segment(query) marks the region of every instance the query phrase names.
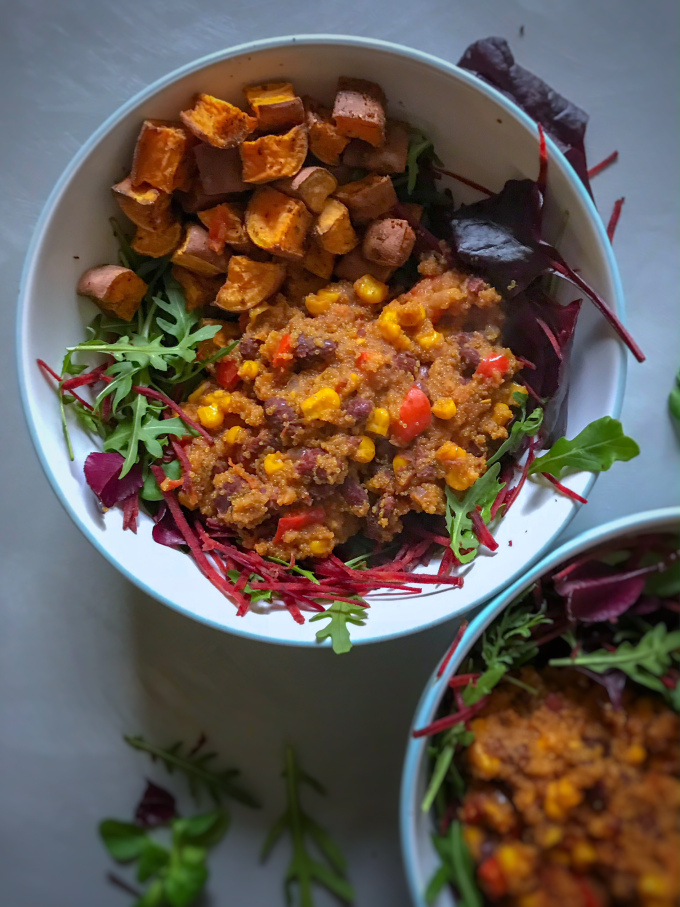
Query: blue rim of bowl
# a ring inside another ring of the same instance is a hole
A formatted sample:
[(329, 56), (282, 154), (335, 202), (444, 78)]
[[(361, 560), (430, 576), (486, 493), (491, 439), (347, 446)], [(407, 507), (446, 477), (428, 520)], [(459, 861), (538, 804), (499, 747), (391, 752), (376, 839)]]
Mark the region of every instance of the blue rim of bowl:
[[(431, 54), (384, 40), (342, 35), (312, 34), (271, 38), (245, 43), (204, 56), (175, 70), (144, 88), (110, 115), (82, 146), (64, 170), (45, 203), (33, 233), (22, 271), (18, 301), (16, 343), (19, 386), (24, 413), (32, 442), (44, 472), (63, 507), (87, 539), (122, 575), (148, 595), (184, 615), (214, 628), (256, 641), (323, 649), (314, 639), (282, 639), (275, 637), (268, 638), (246, 628), (233, 627), (200, 615), (159, 593), (128, 570), (82, 522), (58, 483), (46, 452), (39, 442), (35, 420), (28, 394), (25, 372), (32, 360), (23, 354), (26, 334), (24, 328), (26, 292), (33, 268), (33, 259), (41, 243), (54, 207), (82, 162), (114, 126), (134, 108), (185, 76), (219, 62), (252, 53), (293, 45), (327, 44), (379, 50), (418, 61), (455, 77), (491, 98), (511, 116), (533, 131), (537, 129), (535, 122), (517, 106), (494, 88), (472, 74)], [(618, 267), (601, 218), (591, 197), (553, 141), (546, 137), (550, 156), (563, 171), (587, 209), (599, 238), (614, 291), (614, 306), (619, 317), (625, 323), (625, 301)], [(619, 341), (618, 379), (611, 415), (617, 417), (621, 410), (626, 381), (627, 357), (624, 345)], [(539, 560), (570, 523), (579, 508), (575, 505), (570, 514), (537, 552), (530, 563)], [(420, 632), (459, 617), (464, 612), (439, 616), (409, 632)], [(370, 640), (354, 639), (354, 645), (367, 645), (409, 635), (404, 631), (398, 631)], [(519, 572), (527, 569), (531, 564), (526, 564), (490, 592), (488, 598), (498, 595), (504, 585), (515, 580)], [(589, 494), (598, 476), (592, 475), (583, 491), (584, 497)], [(480, 606), (480, 601), (466, 607), (465, 612)]]
[(414, 739), (411, 735), (415, 728), (425, 726), (432, 721), (450, 679), (455, 674), (466, 655), (488, 625), (512, 602), (546, 572), (566, 560), (605, 541), (629, 534), (633, 531), (643, 533), (669, 523), (680, 523), (680, 505), (625, 516), (586, 531), (563, 544), (534, 565), (531, 570), (485, 606), (475, 617), (466, 629), (454, 655), (440, 677), (436, 677), (443, 660), (438, 662), (423, 691), (411, 723), (401, 779), (399, 815), (402, 858), (410, 894), (414, 907), (427, 907), (417, 876), (415, 854), (416, 850), (415, 817), (420, 809), (420, 804), (415, 802), (415, 798), (419, 775), (427, 744), (427, 738)]

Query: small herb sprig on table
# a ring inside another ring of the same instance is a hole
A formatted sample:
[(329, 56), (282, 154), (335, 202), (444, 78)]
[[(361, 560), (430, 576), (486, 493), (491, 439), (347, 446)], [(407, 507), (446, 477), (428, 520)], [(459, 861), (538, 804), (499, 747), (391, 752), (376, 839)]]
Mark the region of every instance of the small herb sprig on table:
[(241, 774), (236, 768), (216, 770), (210, 765), (218, 756), (214, 751), (203, 752), (204, 738), (192, 750), (181, 742), (176, 742), (166, 748), (156, 746), (146, 741), (142, 736), (126, 736), (123, 740), (134, 749), (148, 754), (153, 761), (160, 761), (171, 775), (176, 769), (186, 777), (191, 795), (197, 799), (201, 791), (206, 792), (216, 804), (221, 804), (225, 796), (252, 808), (260, 808), (260, 803), (251, 793), (236, 783), (235, 779)]
[(367, 615), (367, 604), (359, 602), (355, 603), (347, 601), (335, 601), (326, 610), (311, 617), (310, 623), (326, 619), (330, 622), (316, 633), (316, 638), (320, 643), (329, 637), (335, 654), (344, 654), (350, 651), (353, 646), (350, 636), (349, 625), (364, 626)]
[[(320, 884), (346, 904), (354, 901), (354, 892), (346, 877), (347, 865), (343, 855), (328, 833), (307, 814), (301, 804), (300, 793), (303, 785), (310, 787), (320, 794), (325, 794), (324, 788), (300, 767), (293, 749), (287, 747), (283, 774), (286, 784), (286, 809), (273, 826), (263, 846), (261, 860), (265, 860), (285, 831), (289, 831), (292, 841), (293, 854), (284, 881), (286, 904), (292, 905), (296, 888), (298, 907), (314, 907), (313, 887)], [(313, 843), (325, 862), (321, 862), (311, 854), (308, 848), (308, 840)]]

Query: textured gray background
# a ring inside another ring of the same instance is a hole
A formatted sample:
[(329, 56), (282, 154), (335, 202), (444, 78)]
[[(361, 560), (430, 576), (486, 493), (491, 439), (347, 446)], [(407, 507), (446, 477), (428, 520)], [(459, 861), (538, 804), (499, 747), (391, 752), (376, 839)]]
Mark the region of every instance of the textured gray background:
[(220, 635), (171, 612), (136, 590), (93, 550), (62, 511), (39, 469), (20, 411), (14, 367), (14, 307), (23, 255), (40, 210), (54, 182), (77, 148), (108, 115), (144, 85), (187, 61), (232, 44), (283, 33), (348, 32), (395, 40), (455, 61), (468, 42), (492, 33), (508, 37), (520, 61), (591, 112), (589, 150), (592, 163), (618, 147), (621, 162), (595, 181), (596, 200), (607, 217), (618, 194), (627, 198), (616, 242), (633, 332), (650, 358), (642, 367), (632, 362), (622, 421), (643, 446), (642, 457), (602, 477), (568, 535), (626, 513), (677, 502), (678, 442), (666, 411), (666, 395), (680, 358), (677, 309), (678, 237), (678, 17), (676, 0), (474, 0), (421, 0), (420, 4), (251, 0), (240, 4), (174, 0), (21, 0), (0, 5), (0, 181), (0, 216), (2, 444), (1, 518), (0, 807), (0, 872), (3, 907), (120, 907), (127, 897), (103, 882), (109, 863), (94, 833), (103, 815), (128, 816), (147, 774), (164, 777), (121, 743), (120, 734), (142, 732), (154, 740), (191, 739), (204, 729), (227, 758), (240, 765), (267, 805), (259, 815), (235, 807), (233, 829), (213, 859), (210, 905), (278, 905), (286, 848), (283, 844), (263, 870), (256, 861), (265, 828), (283, 804), (278, 772), (284, 739), (296, 742), (306, 766), (328, 784), (332, 798), (308, 804), (345, 846), (360, 907), (407, 904), (398, 847), (397, 816), (398, 781), (408, 722), (425, 680), (451, 634), (450, 626), (336, 657), (327, 651), (286, 650)]

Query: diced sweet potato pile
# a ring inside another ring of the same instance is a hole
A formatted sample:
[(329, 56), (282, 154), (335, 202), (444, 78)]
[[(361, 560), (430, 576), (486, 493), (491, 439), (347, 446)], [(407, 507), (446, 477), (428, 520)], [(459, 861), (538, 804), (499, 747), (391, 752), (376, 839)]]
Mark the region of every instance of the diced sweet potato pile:
[[(136, 229), (130, 243), (138, 254), (156, 258), (171, 257), (174, 275), (184, 289), (190, 309), (215, 304), (232, 312), (245, 311), (273, 297), (284, 282), (318, 291), (318, 282), (337, 278), (355, 281), (366, 274), (386, 282), (412, 255), (415, 236), (402, 211), (396, 216), (397, 197), (391, 176), (405, 172), (409, 139), (409, 124), (387, 117), (387, 101), (380, 86), (365, 80), (342, 77), (330, 103), (297, 94), (291, 82), (271, 82), (246, 86), (243, 107), (207, 93), (200, 93), (179, 112), (177, 121), (145, 119), (135, 145), (130, 174), (112, 187), (114, 199)], [(120, 293), (89, 293), (104, 311), (125, 317), (137, 304), (133, 295), (119, 300)], [(419, 218), (413, 210), (406, 215), (413, 224)]]

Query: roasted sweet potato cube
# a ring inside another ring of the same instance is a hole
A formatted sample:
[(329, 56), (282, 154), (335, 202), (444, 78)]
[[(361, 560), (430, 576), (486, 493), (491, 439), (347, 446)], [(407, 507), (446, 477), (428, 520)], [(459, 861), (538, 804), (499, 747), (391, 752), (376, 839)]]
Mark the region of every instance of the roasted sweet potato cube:
[(222, 275), (215, 277), (204, 277), (178, 265), (172, 265), (171, 273), (173, 277), (181, 286), (184, 292), (187, 310), (191, 311), (213, 303), (219, 290), (223, 283)]
[(159, 230), (149, 230), (143, 227), (137, 227), (135, 235), (131, 243), (133, 250), (139, 254), (155, 258), (159, 258), (170, 254), (179, 246), (182, 235), (182, 224), (178, 221), (170, 221), (168, 225)]
[(265, 132), (275, 131), (304, 123), (305, 119), (304, 107), (301, 99), (297, 96), (291, 83), (287, 82), (279, 82), (250, 86), (245, 89), (247, 99), (257, 118), (258, 128)]
[(393, 275), (394, 268), (372, 262), (364, 258), (361, 247), (357, 246), (349, 253), (336, 260), (335, 273), (338, 278), (353, 282), (366, 274), (370, 274), (378, 280), (385, 282)]
[(134, 151), (132, 169), (130, 176), (132, 185), (136, 187), (146, 183), (164, 192), (171, 193), (182, 184), (186, 177), (186, 173), (183, 164), (189, 146), (187, 133), (180, 125), (160, 121), (144, 120)]
[(250, 309), (274, 295), (282, 285), (286, 275), (286, 266), (281, 263), (255, 261), (245, 256), (234, 256), (230, 259), (227, 280), (219, 291), (216, 300), (216, 305), (230, 312), (243, 312)]
[(397, 268), (404, 264), (410, 256), (415, 243), (415, 232), (406, 220), (395, 218), (384, 218), (370, 224), (364, 236), (362, 250), (365, 258), (380, 265)]
[(318, 214), (322, 211), (327, 199), (336, 189), (338, 185), (337, 179), (327, 169), (316, 166), (309, 166), (302, 169), (293, 177), (277, 181), (276, 188), (288, 195), (302, 200), (312, 212)]
[(197, 95), (192, 109), (180, 111), (180, 118), (187, 129), (201, 141), (218, 148), (228, 148), (237, 146), (254, 130), (257, 124), (255, 119), (236, 106), (210, 95), (201, 93)]
[(348, 208), (353, 220), (359, 223), (364, 223), (382, 216), (388, 212), (397, 202), (397, 196), (391, 179), (387, 176), (372, 174), (362, 179), (345, 184), (336, 190), (335, 197), (344, 203)]
[(333, 122), (330, 110), (311, 98), (305, 96), (304, 101), (309, 140), (309, 149), (313, 155), (327, 165), (336, 165), (340, 163), (340, 156), (349, 142), (349, 138), (341, 134)]
[(327, 284), (328, 279), (323, 277), (318, 276), (310, 271), (302, 264), (288, 262), (286, 266), (287, 275), (285, 283), (282, 290), (283, 295), (292, 302), (300, 303), (309, 293), (316, 293)]
[(244, 141), (240, 146), (240, 153), (243, 167), (242, 176), (246, 183), (262, 183), (296, 175), (301, 168), (307, 154), (308, 147), (306, 126), (298, 125), (282, 135), (268, 134), (250, 141)]
[(136, 187), (132, 184), (131, 177), (127, 177), (112, 187), (114, 198), (125, 215), (137, 226), (150, 230), (162, 228), (168, 225), (171, 220), (170, 209), (171, 197), (169, 193), (159, 190), (147, 183), (143, 183)]
[(410, 131), (408, 125), (399, 121), (388, 120), (386, 128), (386, 138), (383, 145), (376, 148), (366, 142), (356, 139), (352, 140), (343, 154), (342, 162), (350, 167), (359, 167), (384, 175), (404, 172), (406, 168)]
[(415, 203), (400, 203), (400, 211), (411, 224), (418, 224), (422, 219), (424, 209), (423, 205)]
[(188, 191), (176, 191), (174, 195), (182, 210), (188, 214), (196, 214), (200, 211), (210, 208), (229, 200), (231, 196), (226, 193), (215, 195), (208, 195), (203, 191), (199, 179), (195, 179)]
[(302, 201), (291, 198), (271, 187), (264, 187), (255, 192), (246, 209), (245, 222), (248, 235), (255, 245), (275, 255), (298, 261), (304, 257), (307, 234), (312, 223), (312, 216)]
[(131, 270), (118, 265), (106, 265), (88, 270), (82, 276), (77, 286), (78, 294), (89, 297), (105, 313), (125, 321), (131, 321), (147, 291), (147, 284)]
[(253, 245), (245, 228), (243, 208), (233, 203), (223, 203), (212, 208), (199, 212), (198, 216), (201, 221), (208, 229), (211, 248), (218, 252), (223, 251), (225, 244), (238, 251), (246, 252)]
[(221, 149), (202, 143), (196, 145), (193, 150), (193, 154), (197, 167), (200, 186), (205, 195), (218, 195), (234, 193), (245, 191), (251, 188), (242, 179), (241, 172), (242, 168), (240, 156), (237, 148), (231, 148)]
[(338, 86), (333, 109), (333, 119), (339, 133), (353, 139), (360, 139), (376, 147), (384, 144), (386, 135), (385, 95), (379, 85), (366, 80), (342, 77), (338, 81)]
[(317, 276), (329, 280), (334, 270), (335, 259), (335, 255), (324, 249), (313, 236), (303, 261), (303, 265), (305, 269)]
[(346, 206), (336, 199), (329, 199), (320, 214), (314, 227), (314, 234), (322, 248), (333, 254), (345, 254), (352, 250), (358, 243), (358, 238), (351, 223), (349, 212)]
[(210, 247), (209, 234), (202, 226), (190, 224), (187, 228), (184, 240), (181, 246), (172, 257), (172, 263), (207, 277), (211, 277), (227, 271), (229, 256), (223, 252), (217, 253)]

